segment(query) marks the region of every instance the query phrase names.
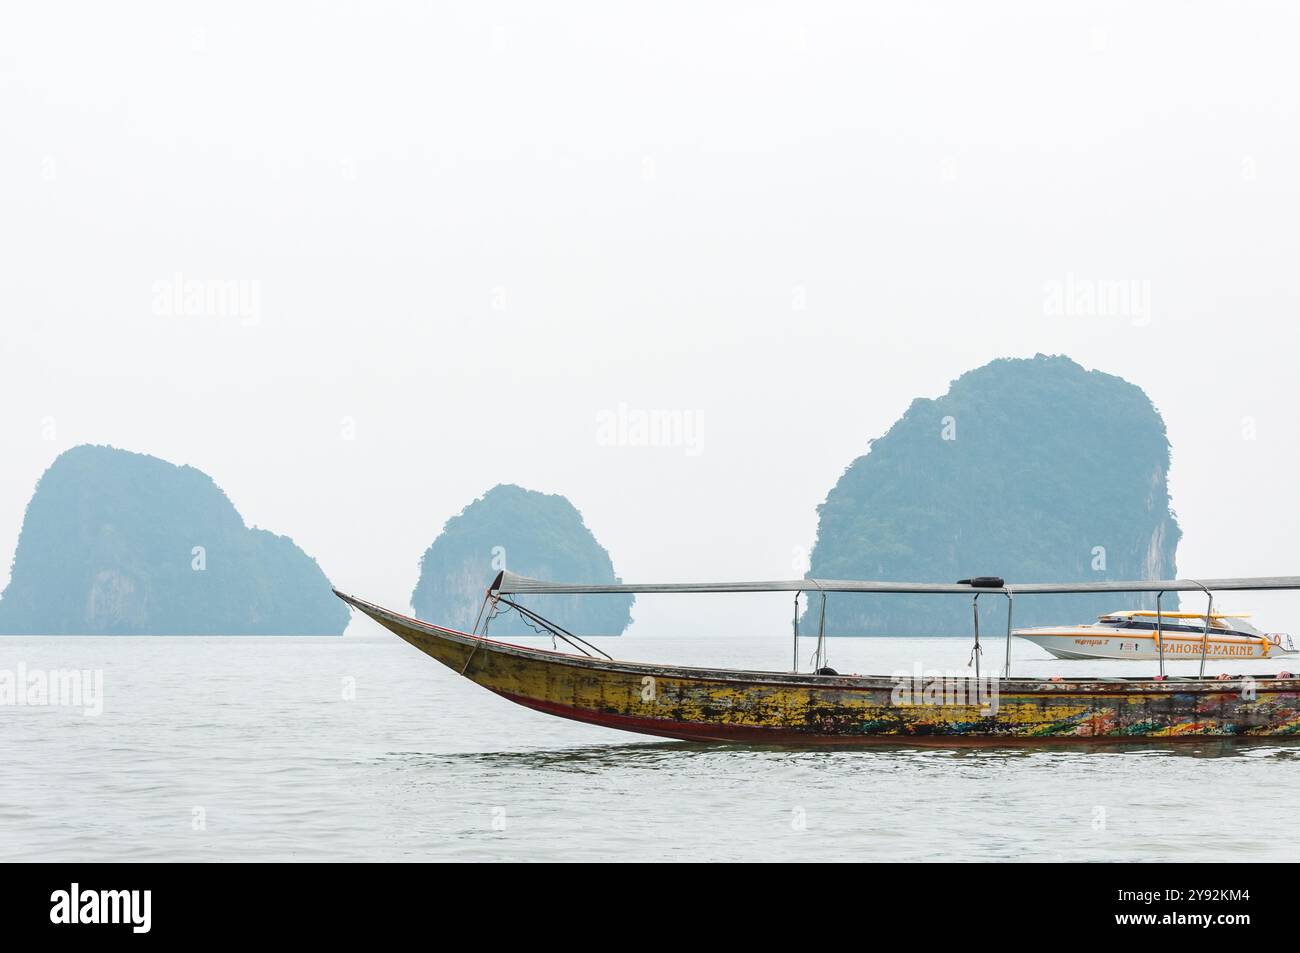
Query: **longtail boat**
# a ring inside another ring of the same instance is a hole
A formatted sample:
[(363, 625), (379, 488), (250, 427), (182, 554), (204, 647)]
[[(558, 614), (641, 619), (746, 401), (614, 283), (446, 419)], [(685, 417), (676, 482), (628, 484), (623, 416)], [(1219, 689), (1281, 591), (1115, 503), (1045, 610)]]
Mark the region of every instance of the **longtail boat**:
[[(1203, 644), (1208, 647), (1217, 590), (1300, 590), (1300, 577), (1008, 585), (999, 577), (977, 577), (951, 584), (799, 579), (785, 582), (590, 585), (551, 583), (502, 572), (491, 582), (472, 633), (446, 629), (334, 590), (337, 596), (426, 654), (479, 685), (515, 703), (552, 715), (631, 732), (694, 741), (789, 745), (926, 744), (936, 745), (1175, 740), (1300, 737), (1300, 679), (1285, 671), (1272, 675), (1205, 675), (1206, 647), (1198, 676), (1166, 675), (1163, 652), (1158, 673), (1142, 677), (1011, 677), (1012, 611), (1015, 597), (1064, 593), (1157, 593), (1156, 626), (1160, 628), (1162, 595), (1186, 590), (1209, 596)], [(795, 665), (789, 673), (663, 665), (618, 660), (521, 603), (521, 596), (548, 594), (778, 592), (821, 598), (821, 614), (812, 673), (799, 672), (798, 614), (794, 622)], [(974, 610), (974, 676), (944, 678), (842, 675), (825, 666), (825, 605), (834, 593), (916, 593), (969, 596)], [(981, 677), (978, 600), (983, 595), (1005, 596), (1007, 608), (1006, 658), (1000, 673)], [(575, 651), (565, 652), (502, 642), (487, 636), (490, 619), (512, 610)]]

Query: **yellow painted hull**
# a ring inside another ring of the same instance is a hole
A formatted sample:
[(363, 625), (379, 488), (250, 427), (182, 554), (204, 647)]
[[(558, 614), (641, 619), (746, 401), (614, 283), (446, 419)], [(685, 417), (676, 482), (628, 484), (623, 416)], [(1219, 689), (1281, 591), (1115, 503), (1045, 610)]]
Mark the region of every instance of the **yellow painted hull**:
[(1067, 682), (1015, 679), (978, 683), (972, 678), (925, 684), (885, 677), (819, 676), (681, 667), (604, 660), (503, 643), (441, 628), (340, 593), (340, 597), (428, 655), (480, 685), (519, 704), (559, 716), (640, 733), (691, 740), (783, 744), (861, 744), (870, 743), (993, 744), (1068, 741), (1111, 742), (1150, 739), (1182, 740), (1211, 737), (1274, 738), (1300, 735), (1300, 678), (1234, 681), (1076, 680)]

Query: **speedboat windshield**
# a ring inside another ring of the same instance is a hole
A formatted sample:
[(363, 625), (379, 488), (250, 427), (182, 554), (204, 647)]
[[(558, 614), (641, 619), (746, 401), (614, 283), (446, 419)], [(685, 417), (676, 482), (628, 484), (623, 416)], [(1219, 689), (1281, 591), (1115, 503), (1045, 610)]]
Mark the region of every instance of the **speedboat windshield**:
[[(1140, 613), (1122, 612), (1099, 617), (1099, 624), (1110, 627), (1140, 629), (1155, 629), (1157, 620), (1155, 613)], [(1263, 638), (1263, 633), (1242, 616), (1216, 615), (1211, 618), (1211, 630), (1223, 633), (1233, 633)], [(1165, 614), (1160, 621), (1163, 629), (1177, 631), (1202, 631), (1204, 627), (1204, 617), (1193, 617), (1188, 614)]]

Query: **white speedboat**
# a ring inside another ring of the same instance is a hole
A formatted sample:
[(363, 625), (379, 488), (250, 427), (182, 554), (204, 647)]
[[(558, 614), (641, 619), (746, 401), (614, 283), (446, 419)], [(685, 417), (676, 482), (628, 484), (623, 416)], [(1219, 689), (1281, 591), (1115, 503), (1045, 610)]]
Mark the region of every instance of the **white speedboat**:
[(1159, 658), (1162, 641), (1165, 660), (1200, 659), (1203, 651), (1207, 659), (1264, 659), (1298, 654), (1290, 637), (1280, 633), (1263, 633), (1246, 621), (1247, 615), (1211, 614), (1207, 634), (1205, 614), (1162, 611), (1157, 632), (1157, 612), (1136, 610), (1117, 612), (1102, 616), (1095, 624), (1041, 627), (1013, 630), (1013, 635), (1039, 645), (1057, 658), (1070, 659), (1155, 660)]

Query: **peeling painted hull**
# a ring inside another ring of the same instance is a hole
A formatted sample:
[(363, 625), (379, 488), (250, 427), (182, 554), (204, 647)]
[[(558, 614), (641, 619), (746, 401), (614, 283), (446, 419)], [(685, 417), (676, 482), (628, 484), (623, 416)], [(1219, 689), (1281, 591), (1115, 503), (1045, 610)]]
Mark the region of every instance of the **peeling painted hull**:
[(506, 699), (544, 713), (631, 732), (692, 741), (788, 745), (926, 744), (948, 746), (1100, 742), (1104, 743), (1300, 737), (1300, 679), (1262, 679), (1250, 685), (1235, 681), (1078, 680), (1055, 682), (1019, 678), (1000, 681), (996, 703), (977, 703), (959, 693), (973, 691), (974, 679), (953, 679), (914, 701), (900, 700), (894, 678), (870, 676), (818, 676), (670, 666), (596, 659), (494, 641), (442, 628), (340, 593), (341, 598), (434, 659)]

